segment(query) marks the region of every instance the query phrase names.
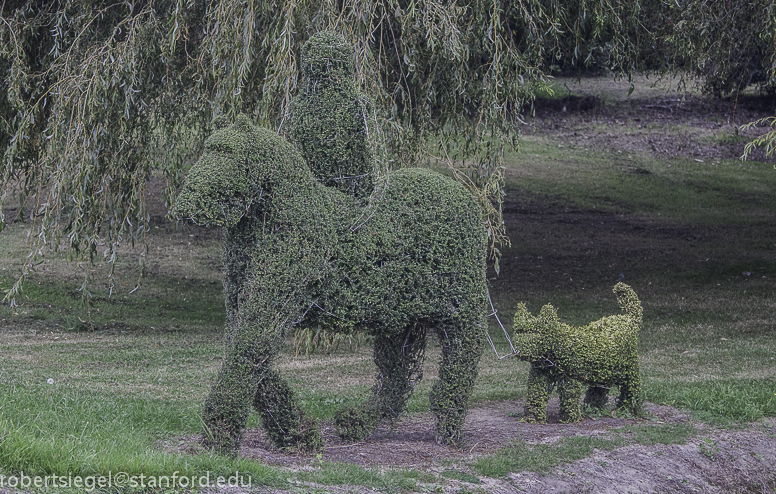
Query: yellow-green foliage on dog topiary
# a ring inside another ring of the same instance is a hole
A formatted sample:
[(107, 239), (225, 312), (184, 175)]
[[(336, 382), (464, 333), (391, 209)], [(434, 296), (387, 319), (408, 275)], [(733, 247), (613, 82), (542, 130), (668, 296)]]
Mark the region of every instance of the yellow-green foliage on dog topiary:
[(542, 308), (538, 317), (531, 316), (524, 304), (520, 304), (514, 318), (514, 345), (520, 359), (531, 363), (525, 409), (525, 420), (532, 422), (546, 422), (546, 411), (548, 395), (556, 386), (560, 397), (560, 422), (575, 422), (581, 419), (581, 396), (584, 385), (588, 385), (584, 403), (593, 407), (602, 408), (608, 400), (608, 387), (619, 386), (618, 406), (626, 408), (635, 415), (639, 414), (641, 406), (641, 386), (637, 347), (638, 335), (642, 322), (642, 307), (634, 291), (625, 283), (618, 283), (613, 290), (624, 314), (602, 318), (583, 327), (573, 327), (559, 321), (556, 309), (548, 304)]
[(383, 420), (402, 414), (416, 381), (420, 379), (427, 333), (433, 332), (443, 348), (438, 379), (429, 396), (439, 442), (458, 443), (485, 336), (486, 282), (486, 235), (479, 205), (463, 185), (426, 169), (403, 169), (388, 174), (366, 201), (320, 183), (291, 144), (270, 131), (255, 126), (242, 114), (233, 126), (218, 122), (199, 161), (192, 167), (173, 210), (174, 216), (224, 228), (224, 288), (227, 316), (225, 360), (204, 406), (205, 443), (226, 453), (237, 448), (252, 405), (257, 409), (269, 437), (278, 447), (317, 450), (323, 445), (315, 424), (303, 415), (293, 391), (272, 364), (290, 328), (315, 326), (343, 332), (363, 330), (374, 335), (374, 359), (379, 371), (371, 396), (365, 403), (339, 413), (336, 419), (341, 436), (357, 440), (370, 434)]

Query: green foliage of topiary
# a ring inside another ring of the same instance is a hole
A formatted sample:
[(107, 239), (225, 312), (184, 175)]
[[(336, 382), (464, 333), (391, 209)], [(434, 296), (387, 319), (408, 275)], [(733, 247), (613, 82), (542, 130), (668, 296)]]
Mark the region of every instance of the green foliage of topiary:
[(637, 340), (642, 321), (642, 307), (634, 291), (626, 284), (618, 283), (613, 290), (624, 314), (602, 318), (583, 327), (573, 327), (559, 321), (556, 309), (548, 304), (542, 308), (538, 317), (531, 316), (524, 304), (520, 304), (514, 318), (514, 345), (518, 352), (518, 358), (531, 363), (525, 409), (525, 420), (532, 422), (547, 422), (546, 409), (549, 393), (557, 387), (560, 398), (560, 422), (573, 422), (581, 420), (580, 398), (585, 384), (589, 385), (584, 402), (589, 406), (603, 409), (608, 399), (608, 387), (619, 386), (618, 406), (626, 408), (635, 415), (639, 414), (641, 407), (641, 388), (638, 358)]
[(379, 371), (370, 399), (337, 415), (341, 436), (352, 439), (367, 437), (383, 420), (396, 418), (404, 411), (415, 382), (421, 378), (423, 352), (429, 332), (433, 332), (443, 348), (438, 382), (434, 384), (430, 399), (437, 421), (437, 440), (455, 444), (459, 440), (484, 341), (487, 292), (485, 273), (486, 239), (480, 207), (463, 185), (426, 169), (404, 169), (387, 174), (369, 197), (358, 198), (318, 181), (291, 143), (240, 116), (234, 125), (220, 127), (206, 142), (204, 154), (190, 171), (172, 214), (202, 224), (224, 226), (224, 289), (227, 317), (225, 360), (204, 406), (205, 443), (220, 451), (235, 452), (252, 405), (257, 408), (269, 437), (278, 447), (317, 450), (323, 445), (319, 431), (300, 409), (294, 392), (271, 365), (291, 327), (320, 327), (339, 332), (367, 331), (375, 337), (374, 359)]
[[(342, 36), (332, 31), (324, 31), (310, 38), (301, 49), (301, 71), (304, 76), (300, 93), (291, 101), (291, 133), (299, 150), (313, 173), (326, 185), (332, 185), (343, 191), (360, 198), (368, 197), (373, 192), (376, 167), (373, 155), (375, 144), (370, 137), (370, 125), (376, 127), (373, 103), (358, 90), (354, 82), (353, 49)], [(372, 128), (371, 136), (377, 135)]]

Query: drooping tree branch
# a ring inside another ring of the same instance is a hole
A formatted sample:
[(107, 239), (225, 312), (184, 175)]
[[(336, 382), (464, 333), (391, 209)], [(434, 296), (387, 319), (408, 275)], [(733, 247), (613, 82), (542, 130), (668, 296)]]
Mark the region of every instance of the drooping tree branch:
[[(355, 83), (372, 101), (385, 152), (381, 167), (395, 168), (426, 163), (441, 155), (459, 178), (477, 192), (488, 214), (491, 253), (497, 254), (498, 244), (508, 242), (501, 217), (504, 148), (517, 145), (518, 123), (538, 87), (545, 85), (553, 64), (596, 64), (626, 75), (638, 70), (659, 70), (700, 60), (704, 49), (688, 26), (705, 26), (701, 0), (688, 0), (687, 10), (672, 8), (673, 2), (610, 0), (474, 0), (469, 2), (433, 0), (258, 1), (152, 0), (131, 1), (69, 0), (50, 2), (4, 0), (0, 5), (0, 149), (1, 155), (0, 227), (23, 213), (32, 220), (32, 242), (21, 276), (6, 296), (13, 298), (27, 274), (49, 248), (64, 248), (74, 257), (115, 259), (117, 246), (123, 242), (142, 242), (151, 221), (143, 201), (150, 176), (165, 178), (168, 205), (192, 157), (199, 153), (214, 116), (244, 113), (263, 126), (286, 134), (290, 103), (299, 90), (299, 48), (313, 34), (329, 28), (341, 33), (355, 46)], [(775, 18), (764, 14), (754, 30), (767, 67), (774, 67), (774, 51), (764, 28)], [(751, 8), (738, 6), (729, 19), (749, 19)], [(697, 23), (689, 23), (688, 11), (699, 15)]]

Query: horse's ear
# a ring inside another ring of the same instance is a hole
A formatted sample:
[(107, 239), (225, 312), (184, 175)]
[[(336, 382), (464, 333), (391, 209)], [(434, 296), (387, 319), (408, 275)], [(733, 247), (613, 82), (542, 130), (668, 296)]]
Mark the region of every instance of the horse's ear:
[(248, 132), (252, 127), (252, 123), (250, 119), (247, 115), (241, 113), (237, 117), (235, 124), (238, 128), (244, 132)]
[(228, 116), (223, 114), (215, 117), (212, 122), (213, 130), (215, 131), (220, 130), (230, 125), (230, 122)]

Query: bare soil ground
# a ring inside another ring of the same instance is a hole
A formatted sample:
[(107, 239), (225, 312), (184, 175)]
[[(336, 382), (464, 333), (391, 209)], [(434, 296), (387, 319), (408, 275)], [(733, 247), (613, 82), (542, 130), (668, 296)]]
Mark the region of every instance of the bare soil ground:
[[(666, 81), (656, 83), (654, 87), (645, 86), (643, 80), (631, 97), (626, 97), (628, 84), (600, 78), (589, 78), (563, 84), (573, 95), (557, 99), (539, 99), (534, 106), (535, 116), (523, 132), (546, 136), (560, 143), (573, 147), (589, 148), (619, 152), (647, 152), (659, 157), (686, 156), (710, 162), (721, 159), (737, 159), (742, 156), (745, 144), (753, 137), (765, 132), (765, 128), (739, 129), (744, 125), (756, 120), (774, 115), (776, 100), (755, 95), (742, 95), (737, 99), (713, 99), (691, 93), (677, 94)], [(757, 148), (749, 158), (760, 161), (775, 161), (766, 157), (763, 150)]]
[[(404, 467), (421, 468), (453, 460), (466, 460), (493, 453), (502, 447), (519, 442), (527, 444), (551, 444), (564, 437), (577, 436), (601, 436), (618, 427), (644, 422), (644, 420), (609, 417), (591, 418), (578, 423), (562, 424), (558, 422), (558, 401), (556, 397), (550, 403), (548, 423), (538, 424), (522, 422), (520, 418), (523, 407), (523, 401), (502, 401), (473, 408), (468, 413), (464, 430), (464, 442), (462, 448), (440, 445), (435, 442), (433, 429), (434, 419), (430, 413), (414, 414), (391, 423), (384, 424), (364, 442), (352, 443), (343, 442), (335, 433), (332, 424), (323, 424), (326, 447), (320, 459), (327, 461), (352, 463), (367, 467)], [(286, 456), (270, 447), (261, 431), (251, 431), (244, 439), (241, 453), (245, 457), (255, 458), (264, 462), (288, 466), (297, 465), (318, 457), (314, 456)], [(654, 419), (663, 423), (688, 421), (690, 416), (669, 407), (649, 405), (648, 412)]]
[[(284, 454), (269, 445), (261, 431), (250, 431), (243, 440), (241, 456), (288, 468), (290, 472), (314, 469), (319, 461), (346, 462), (374, 468), (414, 468), (438, 475), (454, 470), (462, 480), (440, 476), (441, 483), (429, 487), (431, 492), (536, 493), (656, 493), (672, 492), (681, 493), (773, 493), (775, 485), (773, 473), (776, 469), (776, 420), (772, 419), (741, 430), (720, 430), (696, 423), (698, 435), (683, 444), (645, 446), (635, 443), (609, 451), (594, 450), (592, 456), (559, 466), (549, 473), (515, 472), (498, 479), (479, 476), (465, 465), (476, 457), (489, 454), (506, 445), (519, 443), (526, 448), (539, 444), (551, 444), (572, 436), (606, 436), (624, 426), (647, 423), (662, 424), (691, 422), (689, 415), (671, 407), (647, 404), (646, 410), (650, 419), (588, 418), (576, 424), (558, 424), (558, 401), (550, 400), (548, 424), (523, 423), (514, 412), (522, 409), (522, 403), (511, 401), (483, 405), (470, 410), (464, 430), (465, 446), (458, 448), (437, 445), (434, 440), (432, 416), (418, 413), (384, 426), (364, 442), (342, 443), (328, 423), (322, 425), (326, 438), (326, 448), (321, 456)], [(365, 493), (373, 490), (355, 486), (319, 486), (301, 482), (298, 490), (260, 489), (263, 493), (281, 494), (295, 492)], [(190, 437), (182, 450), (191, 452), (199, 451), (195, 437)]]

